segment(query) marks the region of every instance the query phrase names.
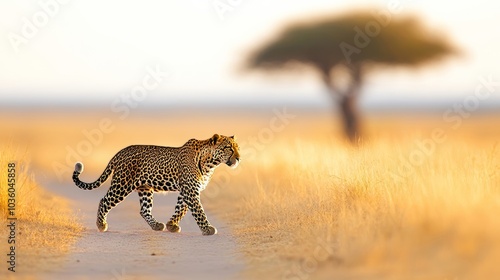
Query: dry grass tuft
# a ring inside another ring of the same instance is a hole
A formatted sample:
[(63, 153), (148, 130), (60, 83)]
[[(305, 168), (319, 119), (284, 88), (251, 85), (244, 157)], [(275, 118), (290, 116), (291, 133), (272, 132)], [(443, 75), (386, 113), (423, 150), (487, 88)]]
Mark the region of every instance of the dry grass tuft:
[[(29, 170), (29, 161), (26, 155), (12, 147), (6, 148), (4, 147), (0, 153), (0, 199), (0, 214), (3, 221), (7, 221), (7, 217), (11, 217), (8, 208), (8, 163), (14, 162), (16, 166), (16, 173), (15, 196), (16, 203), (14, 215), (16, 219), (16, 239), (15, 244), (8, 244), (6, 240), (2, 244), (2, 252), (7, 252), (8, 246), (14, 245), (16, 249), (16, 271), (31, 271), (35, 272), (49, 268), (48, 266), (54, 263), (54, 258), (61, 256), (68, 251), (78, 234), (83, 228), (70, 211), (66, 201), (47, 192), (38, 186), (33, 175)], [(4, 226), (1, 230), (1, 235), (7, 237), (9, 229)]]

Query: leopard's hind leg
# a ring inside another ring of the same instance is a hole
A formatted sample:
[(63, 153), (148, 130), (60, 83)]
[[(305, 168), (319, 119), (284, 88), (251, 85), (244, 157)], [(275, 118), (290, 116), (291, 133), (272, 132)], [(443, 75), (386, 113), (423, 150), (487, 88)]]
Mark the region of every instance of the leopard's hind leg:
[(97, 219), (96, 224), (98, 228), (101, 232), (107, 231), (108, 227), (106, 220), (108, 214), (110, 210), (116, 206), (121, 202), (131, 193), (132, 189), (119, 183), (118, 181), (113, 178), (111, 186), (105, 196), (100, 201), (97, 215)]

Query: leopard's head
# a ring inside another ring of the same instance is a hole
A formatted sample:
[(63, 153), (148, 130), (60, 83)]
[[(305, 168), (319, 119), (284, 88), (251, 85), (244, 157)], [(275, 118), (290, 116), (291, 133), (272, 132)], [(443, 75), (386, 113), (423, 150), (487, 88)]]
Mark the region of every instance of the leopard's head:
[(213, 146), (213, 159), (217, 161), (222, 163), (226, 163), (230, 168), (236, 168), (239, 163), (240, 159), (239, 149), (238, 145), (235, 140), (234, 136), (225, 136), (214, 134), (209, 140), (209, 144)]

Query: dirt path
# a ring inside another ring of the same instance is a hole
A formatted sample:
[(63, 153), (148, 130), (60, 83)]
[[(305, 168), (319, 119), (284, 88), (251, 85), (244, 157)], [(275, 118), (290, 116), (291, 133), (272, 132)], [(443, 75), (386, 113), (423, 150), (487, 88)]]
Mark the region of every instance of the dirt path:
[[(50, 191), (66, 197), (72, 201), (74, 209), (79, 209), (86, 229), (75, 245), (73, 250), (56, 270), (46, 273), (46, 278), (54, 279), (54, 276), (69, 278), (116, 279), (116, 280), (131, 279), (237, 279), (245, 264), (241, 255), (237, 253), (236, 243), (231, 235), (230, 230), (213, 215), (207, 214), (211, 222), (218, 230), (218, 235), (203, 237), (189, 211), (181, 222), (182, 232), (177, 234), (166, 232), (156, 232), (150, 229), (139, 213), (139, 201), (137, 193), (133, 193), (123, 202), (112, 210), (108, 216), (109, 232), (99, 233), (95, 225), (96, 212), (99, 201), (107, 190), (107, 184), (96, 190), (90, 191), (81, 190), (69, 183), (64, 185), (45, 182), (44, 184)], [(159, 221), (167, 222), (174, 210), (177, 193), (171, 193), (167, 195), (155, 194), (153, 214)]]

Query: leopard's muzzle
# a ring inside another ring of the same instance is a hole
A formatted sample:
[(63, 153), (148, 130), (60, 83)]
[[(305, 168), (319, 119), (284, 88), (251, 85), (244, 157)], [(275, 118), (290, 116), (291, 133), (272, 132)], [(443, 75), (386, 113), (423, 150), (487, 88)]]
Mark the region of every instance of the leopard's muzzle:
[(229, 167), (234, 168), (236, 168), (238, 165), (240, 160), (239, 156), (240, 155), (236, 153), (232, 153), (234, 154), (228, 159), (226, 163)]

